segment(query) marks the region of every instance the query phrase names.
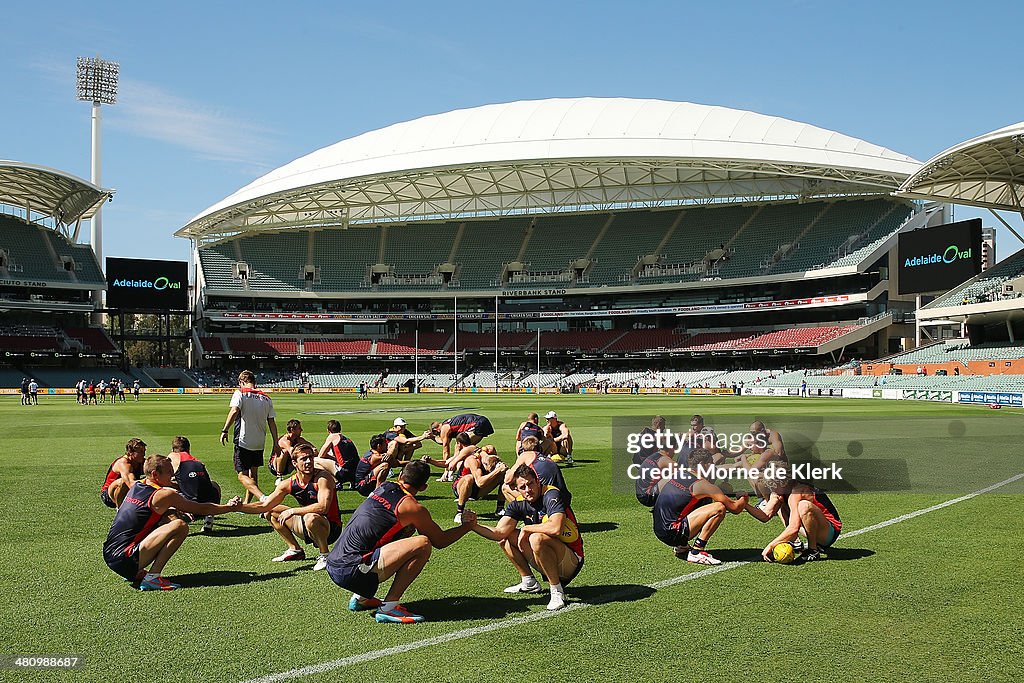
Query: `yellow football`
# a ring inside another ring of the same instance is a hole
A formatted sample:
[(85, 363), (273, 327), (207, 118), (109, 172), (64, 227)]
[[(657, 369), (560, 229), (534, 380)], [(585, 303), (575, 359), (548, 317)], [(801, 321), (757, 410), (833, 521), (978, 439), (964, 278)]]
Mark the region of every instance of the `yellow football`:
[(773, 557), (776, 563), (787, 564), (794, 562), (795, 557), (795, 552), (793, 546), (787, 542), (777, 544), (773, 549)]
[[(570, 544), (576, 542), (579, 538), (579, 531), (577, 525), (566, 515), (565, 515), (559, 538), (563, 543)], [(548, 516), (546, 514), (541, 520), (543, 524), (548, 521)]]

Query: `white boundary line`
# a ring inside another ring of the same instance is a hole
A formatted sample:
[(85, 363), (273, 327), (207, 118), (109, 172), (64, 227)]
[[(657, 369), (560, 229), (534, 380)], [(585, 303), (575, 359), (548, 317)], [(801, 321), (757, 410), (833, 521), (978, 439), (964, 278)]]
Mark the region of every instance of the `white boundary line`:
[[(358, 664), (495, 631), (535, 622), (614, 601), (617, 596), (635, 594), (636, 589), (624, 589), (617, 594), (613, 593), (605, 601), (593, 603), (583, 602), (573, 602), (565, 609), (555, 612), (541, 611), (524, 616), (511, 618), (476, 627), (462, 629), (433, 637), (294, 669), (249, 680), (243, 683), (277, 683), (301, 677), (320, 674)], [(841, 535), (841, 538), (849, 538), (897, 524), (974, 498), (1024, 478), (1024, 472), (969, 494)], [(644, 588), (658, 590), (751, 564), (749, 561), (727, 563), (650, 584)]]

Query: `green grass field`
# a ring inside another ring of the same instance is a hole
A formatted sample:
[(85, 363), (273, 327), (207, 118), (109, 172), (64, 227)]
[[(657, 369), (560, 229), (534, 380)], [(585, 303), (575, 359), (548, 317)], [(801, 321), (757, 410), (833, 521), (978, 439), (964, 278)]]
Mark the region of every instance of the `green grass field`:
[[(107, 569), (99, 553), (113, 514), (97, 499), (104, 472), (129, 437), (142, 437), (152, 453), (167, 453), (172, 436), (183, 433), (228, 494), (242, 492), (232, 472), (230, 450), (217, 442), (229, 397), (146, 397), (137, 405), (82, 407), (65, 397), (44, 397), (38, 407), (22, 409), (12, 395), (0, 405), (0, 419), (6, 427), (0, 474), (3, 544), (0, 654), (84, 654), (86, 667), (74, 672), (0, 672), (0, 680), (145, 681), (242, 681), (334, 661), (331, 669), (277, 680), (428, 680), (432, 681), (679, 680), (1019, 680), (1024, 673), (1021, 507), (1022, 482), (854, 537), (845, 534), (956, 498), (1024, 471), (1020, 411), (904, 402), (732, 398), (612, 397), (375, 396), (362, 404), (349, 397), (280, 395), (275, 398), (279, 426), (292, 416), (303, 420), (306, 436), (319, 446), (334, 413), (360, 447), (401, 413), (415, 432), (432, 420), (471, 410), (488, 415), (498, 430), (492, 440), (510, 462), (515, 429), (527, 411), (556, 409), (575, 431), (577, 467), (565, 471), (586, 543), (586, 567), (567, 592), (575, 607), (547, 617), (545, 596), (507, 596), (500, 590), (518, 577), (496, 546), (473, 534), (435, 554), (404, 603), (430, 620), (416, 626), (378, 625), (368, 614), (347, 612), (348, 594), (307, 563), (271, 564), (284, 545), (259, 518), (235, 514), (219, 517), (213, 535), (192, 534), (164, 572), (186, 588), (170, 593), (139, 593)], [(780, 530), (745, 516), (728, 518), (710, 544), (725, 570), (671, 583), (702, 568), (676, 559), (652, 534), (649, 511), (612, 487), (612, 418), (632, 415), (643, 421), (655, 413), (686, 418), (699, 411), (711, 425), (800, 421), (819, 458), (895, 458), (907, 463), (912, 485), (901, 490), (834, 495), (845, 529), (828, 561), (791, 567), (758, 563), (760, 548)], [(422, 499), (445, 528), (455, 510), (448, 484), (432, 483)], [(349, 491), (339, 498), (345, 519), (360, 501)], [(470, 505), (482, 514), (494, 510), (489, 500)]]

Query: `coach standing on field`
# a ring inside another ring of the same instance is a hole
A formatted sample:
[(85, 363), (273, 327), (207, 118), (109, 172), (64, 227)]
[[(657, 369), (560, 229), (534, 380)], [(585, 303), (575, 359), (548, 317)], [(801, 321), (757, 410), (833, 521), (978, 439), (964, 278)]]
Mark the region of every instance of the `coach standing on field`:
[(264, 464), (263, 454), (268, 426), (272, 440), (272, 458), (280, 454), (275, 411), (270, 396), (256, 389), (255, 375), (250, 371), (245, 369), (238, 375), (239, 388), (233, 394), (225, 424), (221, 434), (221, 444), (226, 445), (229, 431), (233, 423), (234, 464), (238, 479), (246, 489), (245, 504), (250, 503), (253, 497), (262, 498), (263, 494), (258, 485), (258, 468)]

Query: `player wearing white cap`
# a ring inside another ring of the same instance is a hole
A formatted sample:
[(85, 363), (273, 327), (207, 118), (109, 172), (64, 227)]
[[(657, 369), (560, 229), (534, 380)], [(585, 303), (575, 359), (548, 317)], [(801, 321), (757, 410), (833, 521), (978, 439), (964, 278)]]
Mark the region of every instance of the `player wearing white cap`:
[(559, 420), (556, 411), (549, 411), (545, 416), (544, 435), (547, 450), (551, 457), (552, 461), (570, 466), (574, 464), (572, 455), (573, 447), (573, 440), (568, 425), (564, 422)]
[(388, 456), (394, 466), (400, 462), (411, 461), (413, 453), (421, 447), (424, 440), (431, 438), (429, 430), (418, 436), (414, 436), (407, 426), (408, 424), (403, 418), (399, 417), (394, 420), (391, 428), (383, 433), (388, 443)]

